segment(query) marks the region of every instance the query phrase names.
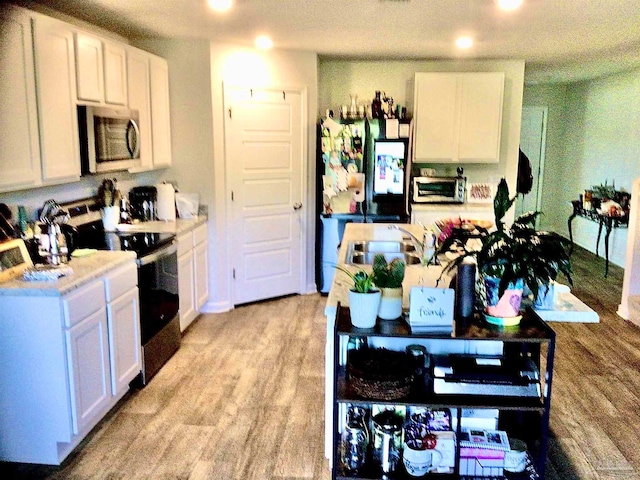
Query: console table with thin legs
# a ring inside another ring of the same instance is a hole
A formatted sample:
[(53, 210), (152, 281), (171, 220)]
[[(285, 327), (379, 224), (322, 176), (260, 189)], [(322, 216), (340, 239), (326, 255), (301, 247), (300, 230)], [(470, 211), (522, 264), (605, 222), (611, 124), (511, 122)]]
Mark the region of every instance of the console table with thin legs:
[(572, 223), (573, 219), (578, 216), (588, 219), (599, 224), (596, 245), (596, 255), (599, 256), (599, 244), (603, 228), (605, 231), (604, 241), (605, 253), (605, 278), (607, 277), (609, 265), (609, 239), (611, 232), (614, 228), (628, 228), (628, 215), (622, 216), (613, 216), (600, 214), (595, 209), (587, 210), (583, 208), (580, 201), (572, 201), (573, 211), (568, 220), (568, 227), (571, 244), (570, 253), (573, 253), (573, 246)]

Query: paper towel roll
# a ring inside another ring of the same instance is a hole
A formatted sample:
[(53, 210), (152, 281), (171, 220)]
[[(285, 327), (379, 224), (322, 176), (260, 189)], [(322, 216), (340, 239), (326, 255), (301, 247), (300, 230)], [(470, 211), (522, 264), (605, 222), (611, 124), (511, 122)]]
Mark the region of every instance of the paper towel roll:
[(157, 194), (157, 216), (158, 220), (175, 221), (176, 217), (175, 202), (175, 191), (173, 185), (168, 183), (164, 183), (162, 184), (156, 184)]

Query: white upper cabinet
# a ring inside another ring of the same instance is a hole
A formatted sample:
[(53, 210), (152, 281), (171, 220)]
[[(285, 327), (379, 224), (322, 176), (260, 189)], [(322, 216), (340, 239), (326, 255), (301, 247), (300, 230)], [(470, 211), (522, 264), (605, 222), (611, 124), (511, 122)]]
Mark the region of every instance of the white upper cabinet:
[(105, 88), (105, 102), (110, 104), (127, 106), (127, 68), (126, 47), (121, 44), (105, 41), (103, 45)]
[(42, 154), (42, 183), (62, 183), (78, 180), (80, 176), (80, 159), (78, 135), (78, 124), (76, 108), (76, 88), (74, 46), (74, 38), (70, 26), (57, 20), (38, 15), (33, 21), (35, 65), (41, 156)]
[(78, 100), (83, 100), (103, 103), (104, 99), (104, 84), (103, 53), (101, 40), (95, 37), (80, 33), (76, 33), (75, 37), (76, 55), (77, 89)]
[(0, 191), (36, 186), (41, 182), (40, 152), (38, 134), (38, 127), (31, 27), (31, 17), (25, 12), (20, 10), (6, 9), (0, 12), (0, 73), (0, 130)]
[(499, 162), (504, 86), (504, 72), (477, 73), (417, 73), (415, 79), (415, 104), (414, 108), (415, 138), (414, 163), (495, 163)]
[(169, 90), (168, 67), (166, 60), (151, 54), (129, 46), (127, 50), (128, 72), (128, 91), (129, 108), (138, 110), (141, 134), (141, 167), (130, 170), (134, 172), (169, 167), (172, 161), (169, 101)]
[(127, 64), (125, 46), (112, 42), (107, 41), (95, 36), (81, 32), (75, 33), (76, 53), (77, 89), (77, 97), (79, 102), (94, 102), (102, 104), (127, 105)]
[(168, 65), (166, 60), (154, 55), (150, 55), (150, 73), (151, 95), (152, 132), (153, 152), (153, 163), (154, 167), (161, 167), (170, 166), (172, 162), (169, 98), (169, 88)]
[(127, 47), (128, 95), (128, 102), (129, 108), (137, 110), (139, 115), (140, 143), (140, 150), (141, 170), (150, 170), (153, 166), (152, 133), (151, 114), (149, 55), (148, 53), (132, 47)]

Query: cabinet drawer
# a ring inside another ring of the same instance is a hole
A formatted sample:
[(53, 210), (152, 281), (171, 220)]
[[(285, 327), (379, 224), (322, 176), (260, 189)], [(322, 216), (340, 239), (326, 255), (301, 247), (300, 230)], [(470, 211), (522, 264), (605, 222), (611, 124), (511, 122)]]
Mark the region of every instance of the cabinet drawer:
[(137, 286), (137, 269), (136, 264), (133, 262), (117, 269), (107, 275), (104, 280), (106, 299), (107, 302), (111, 302), (120, 296), (129, 291)]
[(195, 246), (207, 240), (207, 232), (208, 234), (206, 222), (205, 224), (201, 225), (194, 230), (193, 233), (193, 246)]
[(177, 252), (177, 256), (179, 257), (193, 249), (193, 232), (188, 232), (178, 237), (177, 241), (178, 243)]
[(73, 326), (97, 311), (104, 309), (106, 305), (104, 288), (102, 281), (96, 281), (79, 289), (63, 298), (65, 325), (67, 327)]

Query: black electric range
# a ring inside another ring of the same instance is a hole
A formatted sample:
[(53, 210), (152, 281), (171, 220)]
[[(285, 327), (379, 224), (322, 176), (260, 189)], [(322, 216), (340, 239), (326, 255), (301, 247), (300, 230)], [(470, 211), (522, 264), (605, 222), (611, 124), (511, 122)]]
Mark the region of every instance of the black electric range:
[[(177, 247), (175, 233), (139, 231), (122, 231), (114, 232), (104, 231), (99, 209), (93, 198), (64, 206), (70, 215), (69, 223), (77, 229), (74, 248), (88, 248), (115, 251), (134, 251), (137, 257), (140, 318), (143, 365), (140, 379), (142, 385), (146, 385), (180, 346), (181, 333), (179, 323), (179, 290), (177, 270)], [(146, 228), (143, 222), (139, 229)]]

